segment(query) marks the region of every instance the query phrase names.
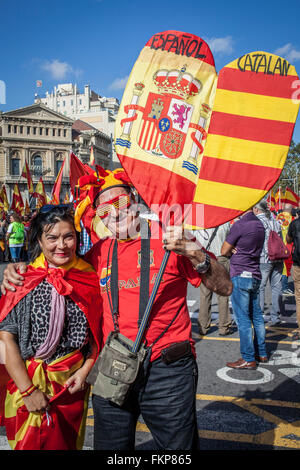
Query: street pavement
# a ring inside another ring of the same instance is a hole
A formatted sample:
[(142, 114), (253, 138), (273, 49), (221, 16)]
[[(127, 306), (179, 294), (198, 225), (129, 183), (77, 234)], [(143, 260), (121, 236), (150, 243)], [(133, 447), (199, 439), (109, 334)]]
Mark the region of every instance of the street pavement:
[[(266, 338), (267, 348), (270, 359), (267, 364), (260, 364), (257, 370), (234, 370), (226, 367), (226, 363), (240, 358), (238, 331), (235, 326), (233, 335), (223, 337), (218, 335), (218, 310), (216, 296), (213, 296), (212, 323), (209, 333), (203, 337), (199, 335), (197, 327), (197, 317), (199, 309), (199, 290), (189, 286), (187, 299), (192, 323), (193, 335), (196, 344), (197, 360), (199, 371), (199, 378), (197, 390), (197, 414), (200, 450), (293, 450), (300, 449), (300, 397), (299, 393), (300, 375), (300, 341), (292, 341), (292, 332), (296, 327), (295, 300), (293, 296), (283, 298), (281, 317), (281, 324), (275, 327), (266, 324)], [(151, 434), (141, 417), (137, 425), (136, 442), (136, 450), (156, 450)], [(93, 411), (90, 404), (88, 415), (84, 450), (93, 450)], [(0, 428), (0, 450), (9, 449), (3, 428)], [(266, 298), (265, 314), (269, 314), (270, 290), (268, 286)], [(0, 264), (0, 280), (4, 266)]]

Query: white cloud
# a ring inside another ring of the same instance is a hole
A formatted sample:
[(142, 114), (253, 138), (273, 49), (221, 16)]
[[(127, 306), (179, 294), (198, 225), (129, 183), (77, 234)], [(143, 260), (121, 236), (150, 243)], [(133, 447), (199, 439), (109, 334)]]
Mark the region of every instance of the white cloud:
[(275, 54), (283, 57), (290, 62), (292, 62), (300, 60), (300, 50), (298, 50), (290, 43), (287, 44), (275, 50), (274, 53)]
[(50, 61), (46, 61), (45, 63), (41, 65), (41, 69), (46, 71), (50, 73), (52, 78), (55, 79), (63, 79), (67, 76), (69, 75), (73, 75), (77, 76), (81, 74), (81, 70), (75, 70), (71, 65), (66, 62), (62, 62), (56, 59), (54, 59)]
[(110, 84), (109, 89), (112, 90), (120, 90), (124, 89), (127, 83), (129, 76), (125, 76), (125, 77), (116, 79)]
[(214, 37), (210, 38), (206, 38), (205, 40), (214, 54), (223, 54), (221, 55), (231, 54), (233, 51), (233, 46), (234, 42), (232, 37), (230, 36), (225, 36), (227, 37), (222, 37), (218, 38)]

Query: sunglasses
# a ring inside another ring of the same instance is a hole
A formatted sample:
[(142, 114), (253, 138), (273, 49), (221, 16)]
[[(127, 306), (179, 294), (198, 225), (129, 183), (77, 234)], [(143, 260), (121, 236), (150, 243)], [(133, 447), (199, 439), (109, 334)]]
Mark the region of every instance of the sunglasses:
[(55, 205), (51, 204), (46, 204), (40, 208), (39, 212), (44, 214), (49, 212), (57, 208), (62, 209), (68, 209), (71, 211), (73, 211), (73, 207), (69, 204), (59, 204)]
[(128, 208), (131, 204), (130, 195), (126, 194), (122, 194), (104, 203), (100, 204), (96, 207), (96, 214), (102, 219), (103, 219), (109, 215), (115, 209), (122, 210)]

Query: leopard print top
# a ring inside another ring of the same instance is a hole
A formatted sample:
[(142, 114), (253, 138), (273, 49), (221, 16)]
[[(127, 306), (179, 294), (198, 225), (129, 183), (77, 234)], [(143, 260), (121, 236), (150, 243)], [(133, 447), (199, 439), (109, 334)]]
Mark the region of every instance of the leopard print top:
[[(32, 356), (44, 342), (48, 334), (50, 313), (51, 309), (51, 295), (52, 287), (45, 279), (32, 291), (21, 300), (0, 324), (0, 330), (7, 331), (17, 335), (21, 356), (25, 359)], [(89, 330), (86, 316), (70, 297), (66, 296), (65, 301), (65, 317), (63, 331), (58, 345), (54, 354), (44, 362), (48, 363), (77, 349), (81, 349), (85, 356), (88, 352)]]

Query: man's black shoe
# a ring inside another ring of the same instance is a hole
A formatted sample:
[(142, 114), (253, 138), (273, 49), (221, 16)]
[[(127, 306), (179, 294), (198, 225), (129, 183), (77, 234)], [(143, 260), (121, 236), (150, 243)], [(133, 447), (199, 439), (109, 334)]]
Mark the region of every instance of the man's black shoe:
[(226, 333), (219, 333), (219, 336), (225, 336), (230, 335), (234, 333), (234, 330), (231, 328), (229, 328), (229, 329), (224, 332)]

